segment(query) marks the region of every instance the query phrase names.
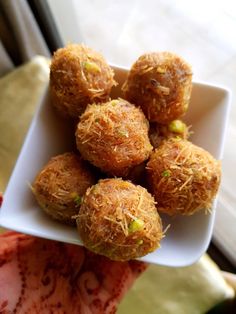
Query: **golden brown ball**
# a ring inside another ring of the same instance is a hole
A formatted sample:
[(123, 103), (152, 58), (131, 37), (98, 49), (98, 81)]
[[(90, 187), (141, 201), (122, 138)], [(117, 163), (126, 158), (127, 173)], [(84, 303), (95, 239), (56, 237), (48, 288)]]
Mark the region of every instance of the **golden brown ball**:
[(157, 207), (159, 211), (172, 215), (180, 214), (187, 215), (191, 215), (200, 210), (210, 211), (213, 200), (218, 190), (221, 176), (221, 169), (219, 161), (215, 160), (210, 153), (186, 140), (173, 138), (163, 142), (161, 146), (153, 152), (147, 165), (147, 174), (150, 188), (157, 202)]
[(155, 52), (142, 55), (133, 65), (129, 73), (127, 80), (122, 88), (126, 99), (135, 104), (141, 107), (148, 119), (153, 122), (168, 123), (182, 116), (187, 110), (191, 94), (192, 84), (192, 71), (190, 65), (187, 63), (180, 57), (170, 52)]
[(117, 176), (126, 176), (131, 168), (141, 163), (148, 158), (152, 150), (148, 135), (149, 124), (141, 110), (130, 103), (122, 99), (116, 99), (103, 104), (97, 104), (89, 105), (84, 113), (81, 117), (76, 130), (76, 139), (77, 147), (84, 159), (88, 160), (95, 166), (107, 173)]
[(33, 192), (41, 208), (49, 215), (53, 218), (60, 221), (71, 224), (75, 224), (75, 220), (71, 217), (78, 213), (82, 199), (88, 187), (92, 186), (96, 182), (95, 177), (81, 157), (72, 152), (69, 152), (52, 158), (43, 168), (36, 177), (32, 187)]
[(108, 257), (113, 260), (124, 261), (140, 257), (152, 252), (160, 246), (160, 242), (163, 236), (161, 219), (157, 212), (153, 197), (148, 193), (146, 189), (140, 186), (136, 186), (130, 182), (119, 179), (105, 179), (99, 181), (96, 185), (88, 189), (82, 203), (77, 220), (77, 225), (79, 233), (84, 244), (88, 249), (94, 252)]
[(96, 101), (105, 101), (107, 100), (112, 87), (115, 83), (113, 78), (114, 74), (112, 69), (107, 63), (101, 54), (83, 45), (75, 44), (71, 44), (63, 48), (58, 49), (53, 56), (50, 69), (50, 92), (53, 105), (55, 106), (62, 115), (71, 117), (77, 119), (89, 103)]

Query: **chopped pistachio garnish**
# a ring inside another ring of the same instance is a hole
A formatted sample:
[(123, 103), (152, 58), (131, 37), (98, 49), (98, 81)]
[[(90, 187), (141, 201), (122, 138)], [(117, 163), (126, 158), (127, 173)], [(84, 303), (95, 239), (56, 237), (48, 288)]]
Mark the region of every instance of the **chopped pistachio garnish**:
[(144, 221), (140, 219), (136, 219), (134, 220), (130, 223), (128, 227), (129, 233), (131, 233), (142, 230), (144, 226)]
[(143, 244), (143, 240), (141, 239), (140, 238), (137, 242), (138, 246), (139, 245)]
[(162, 176), (165, 177), (169, 177), (171, 174), (172, 173), (168, 170), (164, 170), (162, 173)]
[(98, 118), (96, 118), (95, 121), (97, 123), (101, 120)]
[(74, 199), (78, 196), (78, 193), (76, 192), (71, 192), (70, 195), (71, 198)]
[(76, 203), (76, 206), (80, 206), (82, 202), (82, 197), (78, 195), (74, 198), (74, 202)]
[(119, 100), (113, 100), (109, 103), (113, 106), (116, 106), (119, 102)]
[(118, 134), (120, 135), (128, 138), (129, 134), (127, 130), (118, 130)]
[(175, 137), (176, 140), (181, 140), (182, 138), (178, 135), (176, 136)]
[(157, 67), (157, 72), (162, 74), (166, 72), (166, 69), (161, 67)]
[(101, 70), (99, 66), (94, 62), (87, 61), (83, 63), (83, 67), (89, 72), (96, 73), (101, 73)]
[(189, 104), (186, 102), (184, 105), (184, 111), (186, 112), (188, 108)]
[(185, 122), (184, 124), (181, 120), (174, 120), (170, 122), (168, 126), (169, 131), (176, 133), (180, 133), (181, 134), (185, 132), (186, 128)]

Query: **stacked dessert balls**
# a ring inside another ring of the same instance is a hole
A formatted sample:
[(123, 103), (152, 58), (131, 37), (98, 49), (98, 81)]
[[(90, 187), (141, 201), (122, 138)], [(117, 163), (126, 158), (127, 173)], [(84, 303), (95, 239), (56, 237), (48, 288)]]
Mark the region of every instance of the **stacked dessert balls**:
[(81, 239), (88, 249), (98, 254), (104, 255), (114, 260), (124, 261), (140, 257), (152, 252), (158, 248), (164, 235), (160, 213), (170, 215), (191, 215), (202, 210), (209, 212), (220, 183), (221, 171), (219, 162), (208, 152), (192, 143), (188, 140), (191, 133), (188, 126), (181, 120), (188, 108), (192, 90), (192, 71), (190, 65), (182, 58), (170, 52), (156, 52), (144, 54), (133, 64), (121, 89), (120, 98), (111, 99), (112, 87), (116, 85), (113, 71), (102, 55), (84, 45), (72, 44), (56, 51), (52, 59), (50, 73), (50, 86), (51, 102), (55, 109), (55, 114), (60, 114), (66, 119), (71, 119), (72, 125), (76, 124), (75, 137), (70, 140), (76, 143), (77, 150), (73, 152), (65, 152), (52, 158), (37, 175), (32, 185), (32, 190), (41, 208), (52, 218), (68, 224), (76, 225)]

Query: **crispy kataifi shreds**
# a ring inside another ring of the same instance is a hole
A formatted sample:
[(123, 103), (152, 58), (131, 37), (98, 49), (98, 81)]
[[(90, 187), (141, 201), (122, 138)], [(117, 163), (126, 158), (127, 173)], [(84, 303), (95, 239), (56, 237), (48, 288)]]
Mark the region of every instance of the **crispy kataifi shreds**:
[(114, 75), (113, 71), (101, 54), (84, 45), (74, 44), (70, 44), (63, 48), (58, 49), (53, 56), (50, 69), (50, 91), (52, 103), (63, 116), (71, 117), (77, 119), (89, 103), (96, 101), (105, 101), (108, 99), (112, 86), (116, 84), (113, 77)]
[(148, 135), (149, 124), (142, 111), (134, 105), (122, 99), (116, 99), (103, 104), (95, 104), (89, 105), (84, 113), (81, 117), (76, 129), (76, 139), (77, 147), (84, 159), (88, 160), (95, 166), (101, 169), (102, 171), (115, 176), (127, 176), (131, 168), (141, 163), (148, 158), (152, 150)]
[(124, 98), (141, 107), (150, 122), (167, 123), (184, 115), (188, 107), (192, 88), (192, 71), (190, 66), (184, 59), (173, 53), (169, 52), (155, 52), (143, 54), (138, 59), (132, 66), (127, 79), (122, 88), (124, 93)]
[(191, 215), (203, 209), (206, 213), (210, 211), (214, 197), (215, 197), (219, 187), (221, 176), (221, 167), (220, 162), (215, 159), (210, 153), (186, 140), (173, 138), (163, 142), (161, 146), (152, 153), (146, 167), (150, 191), (152, 192), (157, 202), (157, 207), (159, 211), (172, 215), (180, 214), (185, 215)]
[(78, 213), (82, 199), (88, 187), (92, 186), (96, 182), (95, 177), (85, 161), (79, 156), (73, 152), (69, 152), (52, 158), (37, 175), (32, 186), (32, 190), (41, 208), (49, 215), (53, 218), (69, 224), (75, 224), (75, 220), (71, 217)]
[(83, 200), (77, 220), (77, 227), (81, 238), (85, 246), (90, 250), (98, 254), (104, 255), (113, 260), (124, 261), (140, 257), (149, 253), (160, 247), (160, 242), (163, 236), (162, 225), (161, 219), (156, 209), (154, 199), (145, 188), (117, 178), (101, 180), (95, 185), (87, 190), (86, 194)]

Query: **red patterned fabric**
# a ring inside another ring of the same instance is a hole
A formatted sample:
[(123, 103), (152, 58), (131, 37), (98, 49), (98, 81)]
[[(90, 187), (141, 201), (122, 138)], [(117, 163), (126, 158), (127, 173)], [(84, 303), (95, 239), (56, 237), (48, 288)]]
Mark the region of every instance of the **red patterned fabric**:
[(136, 261), (124, 262), (115, 262), (103, 257), (94, 254), (82, 247), (46, 240), (12, 232), (8, 232), (0, 235), (0, 314), (14, 313), (45, 314), (54, 313), (59, 314), (63, 313), (74, 314), (106, 314), (115, 313), (119, 302), (137, 277), (141, 273), (146, 269), (147, 265), (141, 262)]

